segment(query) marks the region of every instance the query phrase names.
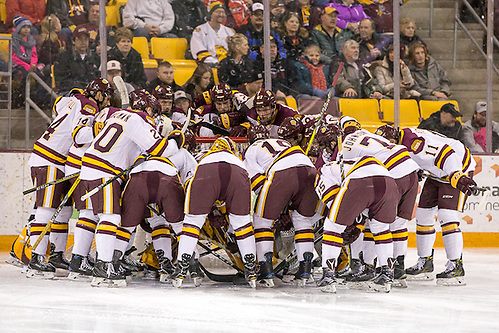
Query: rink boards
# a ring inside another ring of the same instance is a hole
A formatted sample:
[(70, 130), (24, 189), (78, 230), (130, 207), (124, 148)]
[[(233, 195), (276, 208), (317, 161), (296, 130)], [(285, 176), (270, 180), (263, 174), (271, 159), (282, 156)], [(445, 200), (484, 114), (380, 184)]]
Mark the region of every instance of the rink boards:
[[(10, 250), (10, 245), (15, 237), (23, 228), (32, 210), (34, 197), (30, 195), (23, 196), (22, 191), (32, 187), (29, 168), (27, 164), (30, 156), (30, 152), (15, 151), (17, 152), (0, 152), (0, 252)], [(488, 200), (484, 211), (480, 212), (477, 210), (481, 196), (471, 196), (466, 203), (464, 212), (461, 219), (461, 227), (464, 237), (465, 246), (472, 247), (499, 247), (499, 156), (476, 155), (475, 158), (477, 165), (474, 178), (478, 185), (491, 188), (491, 195)], [(409, 222), (409, 246), (415, 246), (415, 220)], [(436, 246), (443, 246), (440, 234), (438, 232)], [(437, 231), (441, 231), (437, 225)]]

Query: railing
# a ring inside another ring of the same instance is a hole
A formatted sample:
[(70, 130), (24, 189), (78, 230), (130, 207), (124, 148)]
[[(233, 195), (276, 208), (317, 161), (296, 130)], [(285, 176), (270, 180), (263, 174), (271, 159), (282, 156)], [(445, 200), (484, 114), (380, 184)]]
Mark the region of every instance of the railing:
[(52, 122), (52, 118), (46, 115), (41, 109), (31, 98), (31, 82), (30, 78), (34, 78), (46, 91), (50, 93), (55, 100), (58, 96), (52, 89), (52, 88), (45, 83), (37, 74), (33, 73), (28, 73), (26, 80), (26, 89), (25, 120), (26, 124), (25, 135), (25, 149), (31, 149), (29, 142), (30, 134), (30, 112), (32, 108), (50, 124)]
[(7, 117), (8, 125), (7, 123), (8, 128), (7, 139), (7, 149), (11, 149), (12, 121), (12, 42), (11, 44), (12, 37), (3, 35), (0, 36), (0, 40), (5, 40), (9, 41), (8, 52), (8, 68), (6, 72), (0, 72), (0, 77), (7, 77), (8, 82), (7, 83)]
[[(457, 38), (458, 26), (462, 29), (467, 36), (473, 43), (481, 54), (487, 61), (487, 54), (483, 51), (482, 47), (471, 34), (459, 17), (459, 4), (462, 2), (467, 8), (475, 19), (480, 25), (485, 33), (487, 30), (487, 26), (469, 3), (467, 0), (460, 1), (455, 1), (455, 7), (454, 30), (453, 55), (453, 69), (455, 69), (457, 64)], [(499, 47), (499, 42), (495, 36), (493, 36), (493, 41), (495, 45)], [(499, 75), (499, 70), (495, 65), (491, 65), (496, 74)]]

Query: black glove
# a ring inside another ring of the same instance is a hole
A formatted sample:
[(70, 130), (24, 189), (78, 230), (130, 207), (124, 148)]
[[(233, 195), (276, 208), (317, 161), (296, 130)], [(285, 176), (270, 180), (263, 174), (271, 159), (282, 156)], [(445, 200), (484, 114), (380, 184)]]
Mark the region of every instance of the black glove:
[(178, 130), (173, 130), (168, 136), (168, 140), (172, 139), (176, 142), (177, 146), (179, 149), (182, 148), (185, 142), (185, 136), (182, 132)]
[(362, 214), (360, 214), (356, 219), (352, 225), (347, 226), (347, 227), (342, 234), (343, 241), (344, 245), (347, 245), (352, 243), (357, 239), (364, 228), (367, 218), (367, 217)]
[(417, 174), (418, 178), (418, 182), (421, 182), (424, 178), (424, 170), (420, 169), (421, 170), (418, 170)]
[(219, 125), (227, 129), (240, 125), (240, 124), (248, 121), (246, 114), (242, 112), (236, 112), (231, 112), (220, 114), (220, 122), (222, 123)]
[(247, 128), (243, 126), (239, 125), (231, 128), (230, 127), (229, 133), (230, 131), (230, 137), (245, 137), (247, 134)]
[(290, 214), (289, 215), (289, 211), (285, 212), (287, 213), (282, 213), (278, 219), (277, 220), (275, 224), (276, 228), (278, 225), (281, 231), (285, 231), (290, 230), (293, 226)]
[(214, 228), (219, 228), (224, 227), (227, 223), (227, 222), (223, 214), (215, 207), (214, 206), (212, 210), (208, 215), (208, 219), (210, 223), (210, 225)]
[(471, 178), (466, 175), (462, 172), (461, 171), (457, 171), (452, 174), (450, 178), (451, 184), (453, 187), (458, 189), (466, 195), (470, 196), (473, 192), (471, 188), (472, 187), (477, 185), (475, 181)]

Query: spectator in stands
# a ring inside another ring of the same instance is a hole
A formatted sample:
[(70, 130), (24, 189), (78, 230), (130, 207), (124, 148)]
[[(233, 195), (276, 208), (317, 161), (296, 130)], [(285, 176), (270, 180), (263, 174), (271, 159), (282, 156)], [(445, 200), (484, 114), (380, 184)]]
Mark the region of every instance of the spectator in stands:
[(430, 56), (425, 45), (420, 43), (414, 43), (409, 50), (410, 69), (415, 81), (415, 85), (414, 89), (421, 94), (421, 99), (428, 100), (448, 100), (451, 93), (450, 89), (451, 83), (444, 69), (437, 63), (435, 59)]
[[(478, 153), (485, 152), (486, 148), (486, 124), (487, 102), (483, 101), (478, 101), (475, 106), (475, 112), (471, 119), (463, 124), (462, 129), (462, 134), (463, 142), (467, 148), (469, 148), (472, 153)], [(499, 123), (492, 121), (492, 152), (499, 153)]]
[(337, 26), (341, 29), (345, 30), (346, 29), (353, 34), (351, 35), (358, 34), (359, 30), (359, 22), (365, 18), (369, 18), (364, 11), (361, 5), (354, 0), (336, 0), (335, 2), (327, 5), (327, 6), (331, 6), (337, 9), (338, 13)]
[(158, 65), (157, 72), (157, 78), (150, 82), (148, 90), (151, 91), (160, 84), (169, 85), (174, 92), (182, 88), (175, 82), (174, 77), (174, 69), (171, 63), (167, 61), (163, 61)]
[(55, 64), (54, 71), (56, 86), (63, 93), (75, 88), (85, 88), (89, 81), (99, 76), (98, 70), (99, 66), (98, 59), (95, 55), (89, 48), (89, 32), (83, 27), (76, 29), (73, 33), (73, 47), (60, 54), (58, 63)]
[(236, 34), (227, 38), (228, 50), (228, 56), (221, 61), (218, 65), (218, 75), (219, 81), (228, 84), (233, 89), (237, 89), (237, 87), (244, 84), (247, 80), (250, 74), (252, 65), (248, 57), (249, 50), (248, 39), (243, 34), (237, 33)]
[(99, 11), (100, 7), (99, 2), (95, 1), (91, 1), (89, 6), (88, 15), (88, 21), (85, 23), (78, 26), (84, 26), (90, 34), (90, 39), (89, 41), (91, 49), (95, 49), (96, 45), (96, 39), (98, 35), (99, 31)]
[(252, 97), (256, 95), (262, 88), (263, 84), (263, 74), (258, 70), (252, 69), (252, 70), (246, 84), (238, 89), (238, 90), (246, 95), (251, 98)]
[(250, 0), (226, 0), (226, 12), (227, 18), (224, 24), (228, 27), (233, 29), (237, 29), (241, 26), (248, 23), (248, 21), (250, 14), (249, 7), (250, 9), (254, 1)]
[(409, 0), (359, 0), (363, 7), (366, 14), (371, 18), (372, 18), (375, 24), (377, 33), (393, 33), (393, 1), (399, 1), (401, 5)]
[[(241, 33), (247, 37), (251, 53), (249, 59), (255, 59), (259, 51), (260, 46), (263, 45), (264, 34), (263, 27), (263, 13), (264, 7), (262, 3), (257, 3), (257, 2), (252, 5), (251, 9), (251, 13), (249, 22), (238, 29), (238, 32)], [(271, 35), (276, 41), (279, 52), (282, 57), (286, 57), (286, 53), (282, 46), (281, 41), (277, 33), (273, 30), (271, 30)]]
[(322, 14), (320, 18), (321, 23), (316, 26), (310, 33), (312, 43), (320, 47), (321, 51), (321, 61), (325, 64), (329, 65), (333, 58), (338, 58), (340, 49), (336, 39), (341, 30), (336, 26), (338, 11), (333, 7), (324, 7), (322, 10)]
[[(114, 77), (118, 77), (117, 76), (121, 77), (122, 76), (121, 65), (119, 61), (115, 60), (111, 60), (107, 62), (107, 79), (116, 90), (116, 87), (114, 83)], [(135, 89), (130, 83), (125, 82), (125, 86), (128, 94)]]
[(317, 45), (311, 44), (304, 49), (304, 57), (296, 62), (295, 63), (300, 83), (300, 92), (305, 95), (314, 96), (321, 98), (326, 98), (329, 92), (331, 85), (329, 79), (329, 67), (319, 63), (320, 61), (321, 50)]
[(114, 36), (116, 46), (109, 50), (108, 55), (108, 60), (117, 60), (121, 63), (121, 67), (124, 81), (132, 84), (136, 89), (145, 88), (147, 79), (146, 77), (142, 60), (140, 53), (132, 47), (133, 35), (130, 29), (123, 27), (117, 29)]
[(216, 66), (222, 59), (226, 57), (228, 48), (227, 41), (227, 37), (231, 36), (235, 33), (234, 30), (227, 27), (222, 24), (226, 17), (224, 5), (219, 1), (211, 3), (209, 10), (209, 21), (197, 27), (193, 32), (190, 44), (191, 51), (193, 58), (200, 62), (208, 64), (211, 66)]
[(271, 13), (270, 18), (271, 22), (270, 20), (271, 29), (276, 29), (279, 27), (281, 19), (286, 11), (285, 5), (278, 0), (271, 0), (270, 1), (269, 0)]
[(357, 40), (359, 44), (359, 59), (362, 64), (371, 62), (377, 60), (383, 60), (383, 51), (388, 43), (389, 39), (377, 33), (376, 32), (376, 27), (374, 22), (371, 18), (367, 18), (360, 21), (359, 26), (359, 37)]
[(453, 104), (447, 103), (442, 106), (440, 110), (435, 112), (428, 118), (424, 120), (419, 124), (418, 128), (430, 130), (437, 132), (451, 138), (458, 140), (462, 140), (462, 126), (457, 117), (462, 117), (462, 115)]
[(192, 76), (188, 80), (182, 87), (185, 92), (190, 95), (192, 99), (193, 99), (204, 92), (212, 88), (214, 84), (212, 68), (206, 64), (200, 63), (194, 71)]
[(50, 78), (51, 65), (57, 62), (60, 54), (68, 48), (66, 36), (60, 33), (62, 28), (62, 26), (59, 20), (55, 14), (51, 14), (42, 20), (41, 29), (41, 44), (37, 51), (38, 55), (38, 62), (43, 65), (42, 71), (47, 79)]
[(202, 0), (172, 0), (171, 5), (175, 15), (175, 23), (173, 28), (171, 32), (175, 34), (181, 38), (185, 38), (189, 41), (195, 28), (201, 25), (206, 22), (206, 17), (209, 15), (204, 5)]
[(192, 100), (191, 96), (187, 94), (182, 90), (177, 90), (174, 95), (174, 105), (178, 108), (182, 109), (183, 112), (187, 115), (189, 107), (191, 106), (191, 100)]
[[(374, 69), (374, 74), (377, 80), (377, 84), (380, 89), (380, 92), (387, 97), (393, 99), (394, 97), (394, 86), (395, 84), (393, 76), (394, 70), (394, 53), (393, 44), (390, 44), (387, 50), (387, 54), (382, 61), (381, 64)], [(414, 80), (408, 67), (402, 59), (400, 59), (400, 99), (407, 99), (413, 97), (419, 97), (420, 95), (417, 91), (411, 90), (414, 84)], [(401, 49), (404, 47), (401, 44)]]
[[(426, 46), (426, 44), (419, 36), (415, 34), (416, 30), (416, 24), (414, 20), (410, 18), (402, 18), (400, 21), (400, 43), (405, 45), (407, 53), (413, 44), (418, 43), (418, 42)], [(408, 54), (404, 54), (404, 58), (407, 58)]]
[(123, 26), (132, 30), (135, 37), (146, 37), (148, 40), (153, 37), (170, 38), (177, 38), (177, 36), (169, 32), (173, 29), (175, 17), (172, 7), (168, 0), (147, 1), (135, 0), (129, 0), (123, 10)]
[(280, 36), (283, 43), (283, 46), (286, 52), (286, 57), (292, 61), (296, 61), (302, 56), (303, 49), (306, 45), (310, 43), (309, 35), (308, 30), (302, 27), (300, 23), (299, 15), (295, 12), (287, 12), (284, 16), (280, 26), (278, 30)]
[(61, 23), (63, 28), (61, 32), (69, 38), (67, 39), (71, 39), (72, 32), (78, 25), (86, 23), (88, 10), (90, 5), (88, 0), (52, 0), (47, 2), (48, 6), (48, 10), (49, 14), (53, 13), (57, 15)]
[[(293, 62), (286, 58), (281, 58), (278, 52), (277, 43), (275, 39), (271, 37), (270, 40), (271, 75), (272, 81), (272, 89), (277, 100), (284, 102), (287, 97), (291, 97), (299, 92), (296, 69)], [(265, 56), (264, 49), (264, 45), (260, 45), (260, 52), (253, 63), (253, 68), (258, 71), (264, 73), (264, 62)]]
[(14, 17), (18, 15), (27, 19), (32, 23), (31, 34), (37, 34), (39, 29), (41, 28), (41, 22), (44, 17), (46, 13), (46, 0), (4, 0), (6, 15), (6, 24), (14, 21)]
[(342, 53), (339, 59), (331, 63), (329, 71), (331, 82), (333, 77), (339, 68), (339, 63), (343, 62), (344, 66), (337, 82), (336, 89), (336, 95), (341, 97), (354, 98), (382, 98), (382, 94), (375, 89), (374, 81), (371, 76), (363, 66), (359, 64), (359, 46), (357, 42), (353, 40), (347, 40), (342, 47)]
[(298, 0), (294, 1), (286, 1), (286, 10), (288, 13), (291, 12), (297, 13), (299, 16), (299, 20), (301, 24), (305, 29), (310, 30), (314, 29), (320, 22), (321, 11), (320, 8), (315, 5), (312, 5), (310, 0)]

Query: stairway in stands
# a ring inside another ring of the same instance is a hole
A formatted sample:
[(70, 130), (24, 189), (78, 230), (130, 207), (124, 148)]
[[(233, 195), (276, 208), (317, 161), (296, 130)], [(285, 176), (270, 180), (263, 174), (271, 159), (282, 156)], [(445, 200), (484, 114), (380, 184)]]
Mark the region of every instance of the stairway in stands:
[[(426, 42), (430, 53), (445, 69), (452, 82), (452, 98), (458, 101), (460, 109), (464, 116), (463, 122), (469, 120), (473, 113), (476, 100), (486, 100), (487, 94), (487, 79), (486, 60), (477, 49), (473, 43), (462, 30), (458, 29), (457, 56), (457, 65), (455, 69), (452, 68), (455, 6), (455, 0), (434, 0), (434, 16), (432, 38), (429, 37), (429, 24), (430, 0), (410, 0), (401, 7), (401, 17), (410, 17), (414, 19), (418, 28), (416, 33)], [(499, 121), (499, 76), (494, 73), (494, 120)], [(465, 25), (481, 46), (485, 34), (478, 23), (465, 23)], [(495, 51), (494, 55), (496, 66), (499, 66), (499, 53)]]

